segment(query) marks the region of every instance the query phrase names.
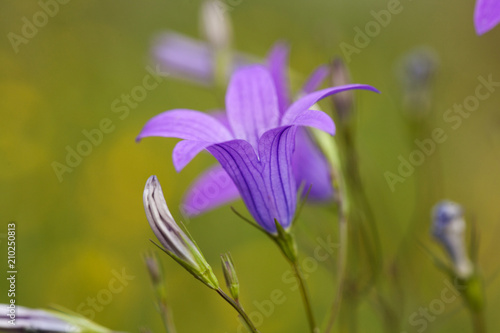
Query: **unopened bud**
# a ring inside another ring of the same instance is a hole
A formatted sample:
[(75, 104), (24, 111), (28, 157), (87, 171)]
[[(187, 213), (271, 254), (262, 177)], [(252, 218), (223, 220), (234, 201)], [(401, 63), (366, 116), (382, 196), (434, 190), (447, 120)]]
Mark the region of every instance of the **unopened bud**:
[(156, 176), (151, 176), (148, 180), (145, 187), (143, 198), (145, 210), (149, 224), (167, 254), (180, 264), (193, 275), (211, 288), (215, 289), (219, 288), (218, 282), (210, 266), (194, 242), (177, 224), (170, 212), (167, 205), (159, 182)]
[(471, 276), (473, 272), (473, 266), (468, 257), (465, 245), (464, 235), (466, 227), (465, 221), (463, 217), (463, 211), (460, 205), (450, 201), (442, 201), (435, 206), (433, 212), (432, 234), (441, 244), (443, 246), (453, 262), (455, 273), (459, 278), (467, 278)]
[[(336, 110), (341, 121), (346, 121), (352, 112), (354, 101), (354, 92), (351, 90), (347, 90), (333, 95), (332, 97), (334, 104)], [(351, 79), (349, 71), (344, 62), (340, 58), (336, 57), (333, 61), (331, 65), (331, 72), (332, 70), (331, 81), (333, 86), (338, 86), (347, 85), (351, 83)]]
[(144, 261), (152, 282), (155, 287), (160, 286), (163, 281), (163, 273), (160, 262), (159, 261), (156, 254), (154, 253), (147, 253), (144, 257)]
[(411, 52), (403, 58), (400, 71), (400, 79), (403, 85), (404, 103), (405, 108), (414, 116), (426, 115), (429, 110), (431, 105), (431, 91), (433, 79), (437, 70), (438, 62), (437, 57), (433, 51), (428, 49), (418, 49)]
[(231, 254), (230, 253), (226, 253), (221, 255), (221, 260), (226, 284), (229, 291), (234, 300), (238, 300), (239, 296), (239, 283), (234, 265)]
[(229, 16), (227, 14), (228, 7), (220, 0), (208, 0), (202, 4), (200, 16), (201, 16), (201, 26), (202, 32), (211, 45), (218, 49), (224, 49), (230, 46), (232, 36), (232, 28)]

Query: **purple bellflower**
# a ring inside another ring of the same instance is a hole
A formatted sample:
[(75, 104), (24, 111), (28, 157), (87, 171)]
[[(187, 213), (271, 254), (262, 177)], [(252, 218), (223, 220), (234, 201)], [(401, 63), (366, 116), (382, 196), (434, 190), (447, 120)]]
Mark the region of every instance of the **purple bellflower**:
[[(215, 71), (221, 71), (229, 75), (237, 69), (245, 65), (259, 61), (250, 56), (230, 50), (232, 28), (229, 17), (216, 1), (205, 1), (201, 7), (201, 27), (208, 42), (197, 41), (188, 37), (174, 33), (166, 33), (156, 42), (153, 51), (153, 57), (162, 70), (173, 76), (204, 85), (216, 85), (218, 75)], [(293, 172), (298, 186), (304, 185), (306, 189), (310, 190), (308, 198), (312, 201), (325, 201), (331, 199), (334, 193), (331, 181), (331, 168), (320, 150), (312, 141), (306, 129), (298, 129), (296, 137), (296, 150), (292, 158)], [(197, 178), (185, 193), (183, 200), (183, 212), (190, 216), (194, 216), (238, 199), (239, 192), (225, 171), (221, 166), (217, 165), (212, 167)], [(280, 112), (290, 106), (291, 98), (287, 75), (289, 47), (283, 43), (277, 43), (272, 49), (266, 61), (276, 87)], [(328, 67), (324, 65), (315, 70), (301, 90), (301, 94), (309, 93), (317, 89), (327, 76), (329, 72)], [(228, 57), (224, 59), (225, 64), (221, 64), (221, 49)], [(226, 67), (216, 69), (220, 66)]]
[[(314, 144), (306, 129), (298, 128), (296, 133), (295, 150), (292, 156), (292, 168), (297, 187), (304, 185), (306, 189), (310, 189), (309, 198), (314, 201), (325, 201), (332, 198), (334, 192), (331, 181), (331, 168), (320, 149)], [(189, 215), (196, 215), (240, 198), (238, 190), (225, 171), (220, 165), (216, 165), (199, 176), (187, 191), (183, 200), (183, 208), (185, 213)], [(281, 116), (291, 104), (291, 96), (287, 72), (288, 68), (289, 47), (284, 43), (277, 43), (271, 50), (267, 58), (267, 66), (274, 84), (277, 95), (279, 112)], [(300, 91), (301, 95), (310, 93), (317, 89), (327, 76), (329, 72), (328, 67), (323, 65), (317, 68), (310, 76)], [(216, 113), (217, 118), (223, 122), (228, 120)]]
[(148, 121), (136, 140), (151, 136), (173, 137), (183, 139), (174, 149), (173, 160), (176, 169), (180, 170), (194, 158), (197, 154), (206, 149), (214, 156), (233, 181), (249, 211), (257, 223), (267, 232), (276, 233), (275, 219), (285, 229), (289, 227), (295, 214), (297, 189), (291, 165), (295, 142), (295, 137), (298, 126), (312, 126), (333, 135), (335, 131), (335, 126), (331, 118), (323, 112), (309, 109), (317, 102), (323, 98), (342, 91), (353, 89), (377, 90), (369, 85), (351, 85), (320, 90), (303, 96), (281, 112), (279, 105), (280, 95), (270, 72), (265, 66), (253, 65), (238, 69), (232, 76), (226, 94), (227, 125), (213, 117), (202, 112), (184, 109), (178, 109), (164, 112)]
[(481, 35), (489, 31), (495, 27), (500, 21), (500, 0), (477, 0), (476, 2), (474, 16), (474, 23), (477, 35)]

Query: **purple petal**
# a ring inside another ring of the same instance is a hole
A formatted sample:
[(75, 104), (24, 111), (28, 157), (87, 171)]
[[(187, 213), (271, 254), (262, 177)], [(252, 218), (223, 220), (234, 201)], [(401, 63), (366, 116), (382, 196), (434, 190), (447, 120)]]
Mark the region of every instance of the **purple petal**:
[(198, 215), (235, 200), (239, 198), (239, 193), (237, 188), (227, 173), (220, 165), (216, 165), (203, 173), (195, 180), (187, 191), (183, 199), (182, 205), (185, 213), (190, 216)]
[(136, 140), (139, 141), (145, 137), (154, 136), (171, 137), (189, 140), (212, 142), (220, 142), (232, 139), (232, 135), (223, 125), (210, 115), (197, 111), (182, 109), (177, 109), (164, 112), (150, 119), (143, 128)]
[(227, 113), (223, 110), (215, 110), (209, 113), (212, 116), (228, 129), (232, 134), (232, 131), (231, 126), (228, 119)]
[(289, 92), (290, 91), (287, 72), (288, 68), (289, 47), (286, 43), (280, 42), (274, 45), (270, 52), (268, 56), (268, 67), (275, 85), (278, 99), (280, 114), (283, 114), (290, 103), (290, 99)]
[(248, 142), (241, 140), (234, 140), (213, 145), (207, 148), (219, 162), (233, 180), (250, 212), (259, 225), (269, 232), (273, 233), (277, 231), (273, 220), (275, 219), (285, 228), (289, 226), (295, 212), (296, 202), (296, 187), (291, 168), (291, 156), (294, 148), (295, 126), (287, 126), (273, 129), (265, 133), (259, 142), (260, 161), (253, 148)]
[(257, 151), (259, 137), (269, 129), (277, 127), (279, 123), (279, 114), (277, 97), (273, 81), (268, 71), (262, 65), (254, 65), (242, 68), (235, 72), (231, 79), (226, 96), (226, 107), (229, 121), (236, 139), (242, 139), (249, 142)]
[(289, 226), (295, 214), (296, 202), (296, 185), (291, 166), (291, 162), (294, 149), (295, 140), (296, 126), (289, 127), (287, 126), (274, 129), (269, 131), (264, 134), (259, 142), (259, 154), (267, 180), (266, 185), (276, 208), (278, 222), (285, 228)]
[(352, 84), (343, 86), (328, 88), (321, 90), (315, 92), (304, 96), (300, 98), (291, 105), (285, 113), (281, 121), (281, 125), (285, 125), (292, 124), (298, 116), (302, 113), (307, 110), (320, 100), (331, 95), (344, 91), (348, 90), (357, 89), (368, 90), (373, 91), (379, 93), (377, 89), (368, 85), (356, 84)]
[(154, 60), (160, 67), (162, 71), (180, 78), (192, 80), (198, 83), (205, 84), (211, 84), (214, 80), (214, 53), (209, 47), (207, 43), (203, 43), (182, 35), (174, 33), (166, 33), (158, 39), (153, 48), (153, 56)]
[(474, 23), (477, 35), (481, 35), (487, 32), (496, 26), (500, 21), (500, 1), (496, 0), (477, 0), (475, 8), (474, 17)]
[(296, 136), (295, 149), (292, 160), (293, 171), (297, 186), (304, 184), (306, 190), (310, 188), (309, 199), (317, 201), (324, 201), (332, 198), (334, 192), (332, 183), (330, 167), (322, 152), (313, 142), (304, 128), (298, 128)]
[(199, 141), (184, 140), (179, 142), (178, 142), (174, 148), (173, 153), (173, 163), (175, 168), (178, 173), (197, 155), (207, 147), (212, 144), (211, 142)]
[(302, 92), (306, 94), (308, 94), (316, 90), (323, 82), (328, 75), (330, 70), (328, 65), (321, 65), (311, 74), (302, 88)]
[(335, 125), (333, 121), (330, 116), (325, 113), (321, 111), (311, 110), (307, 110), (299, 115), (292, 124), (297, 125), (313, 127), (333, 135), (335, 134)]

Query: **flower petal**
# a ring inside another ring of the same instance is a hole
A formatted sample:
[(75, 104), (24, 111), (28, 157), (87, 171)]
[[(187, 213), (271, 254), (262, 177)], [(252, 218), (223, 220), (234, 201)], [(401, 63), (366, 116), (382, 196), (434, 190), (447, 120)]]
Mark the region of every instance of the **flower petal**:
[(153, 48), (153, 57), (155, 62), (159, 65), (161, 69), (169, 74), (180, 78), (194, 81), (203, 84), (211, 84), (214, 80), (214, 54), (207, 44), (198, 41), (183, 35), (169, 32), (159, 37)]
[(304, 96), (300, 98), (291, 105), (287, 110), (283, 116), (281, 121), (281, 125), (292, 124), (298, 116), (302, 113), (307, 110), (320, 100), (331, 95), (344, 91), (348, 90), (357, 89), (368, 90), (373, 91), (379, 93), (377, 89), (368, 85), (356, 84), (352, 84), (348, 85), (323, 89)]
[(298, 187), (303, 183), (307, 191), (310, 187), (309, 199), (317, 201), (323, 201), (331, 199), (334, 192), (332, 184), (331, 173), (330, 167), (326, 159), (320, 150), (312, 141), (305, 128), (298, 128), (295, 143), (295, 150), (292, 159), (293, 172)]
[(281, 42), (279, 42), (274, 45), (269, 54), (267, 58), (268, 60), (268, 67), (275, 85), (278, 101), (279, 106), (280, 114), (283, 114), (286, 110), (290, 103), (290, 99), (289, 92), (290, 91), (287, 72), (288, 68), (289, 48), (288, 44)]
[(277, 215), (275, 217), (281, 225), (285, 228), (289, 227), (295, 213), (296, 205), (296, 185), (291, 166), (291, 162), (294, 149), (295, 140), (296, 126), (286, 126), (273, 129), (265, 133), (259, 142), (259, 154), (264, 170), (264, 174), (266, 178), (266, 183), (268, 191), (271, 195), (270, 201), (273, 199)]
[(314, 127), (330, 134), (333, 135), (335, 134), (335, 125), (331, 117), (322, 111), (311, 110), (307, 110), (299, 115), (293, 122), (294, 125), (298, 125), (305, 126)]
[(177, 172), (180, 172), (191, 160), (208, 146), (212, 144), (210, 142), (200, 141), (183, 140), (183, 141), (178, 142), (174, 148), (173, 153), (173, 163), (175, 168)]
[(139, 141), (145, 137), (153, 136), (172, 137), (189, 140), (212, 142), (218, 142), (230, 140), (232, 136), (228, 130), (219, 122), (211, 116), (198, 111), (182, 109), (178, 109), (164, 112), (150, 119), (143, 128), (136, 140)]
[(248, 142), (241, 140), (234, 140), (213, 145), (207, 148), (223, 167), (232, 179), (239, 191), (248, 209), (259, 225), (269, 232), (276, 233), (275, 218), (285, 228), (289, 226), (295, 212), (296, 202), (296, 187), (291, 168), (291, 157), (294, 145), (295, 126), (287, 126), (273, 129), (265, 133), (259, 142), (259, 148), (260, 162), (253, 148)]
[(238, 189), (248, 209), (258, 223), (267, 229), (271, 227), (270, 218), (272, 221), (271, 215), (267, 207), (268, 203), (265, 183), (262, 173), (262, 167), (253, 148), (247, 141), (241, 140), (234, 140), (213, 145), (207, 148), (207, 149), (219, 162), (224, 169), (229, 175)]
[(226, 96), (226, 108), (229, 121), (236, 139), (242, 139), (249, 142), (256, 151), (258, 148), (258, 141), (261, 135), (268, 130), (276, 127), (279, 123), (279, 112), (276, 91), (271, 77), (266, 68), (260, 65), (254, 65), (245, 67), (236, 71), (233, 75), (230, 82)]
[(238, 199), (240, 196), (237, 188), (232, 180), (224, 169), (220, 165), (216, 165), (203, 173), (194, 181), (186, 192), (182, 202), (183, 211), (189, 216), (197, 215), (211, 210), (215, 208)]
[(474, 17), (474, 23), (477, 35), (481, 35), (487, 32), (496, 26), (500, 21), (500, 2), (497, 0), (477, 0), (475, 8)]
[(315, 69), (315, 70), (309, 77), (304, 85), (303, 84), (302, 91), (303, 93), (308, 94), (316, 90), (323, 82), (328, 75), (330, 70), (328, 65), (322, 65)]

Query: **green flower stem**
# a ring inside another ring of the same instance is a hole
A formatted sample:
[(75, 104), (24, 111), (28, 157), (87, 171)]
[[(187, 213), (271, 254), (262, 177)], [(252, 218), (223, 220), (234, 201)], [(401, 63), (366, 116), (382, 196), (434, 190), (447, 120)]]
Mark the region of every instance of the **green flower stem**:
[[(284, 229), (276, 219), (275, 223), (277, 230), (277, 235), (269, 233), (258, 225), (242, 215), (232, 207), (231, 208), (234, 213), (243, 220), (258, 230), (262, 232), (276, 244), (288, 262), (289, 262), (293, 269), (296, 277), (299, 283), (299, 288), (301, 292), (302, 299), (306, 312), (311, 333), (319, 333), (319, 329), (316, 324), (311, 306), (310, 297), (306, 287), (305, 280), (298, 265), (297, 247), (293, 235)], [(299, 214), (301, 208), (300, 206), (296, 213)]]
[(290, 263), (293, 268), (296, 277), (299, 282), (299, 287), (301, 294), (303, 303), (305, 308), (309, 326), (311, 333), (319, 333), (319, 329), (316, 325), (311, 305), (310, 298), (305, 282), (304, 278), (300, 269), (298, 265), (298, 261), (297, 260), (293, 261), (290, 261)]
[(171, 313), (170, 308), (166, 305), (166, 300), (162, 299), (159, 299), (158, 302), (160, 314), (163, 322), (166, 333), (177, 333), (176, 328), (173, 322)]
[[(358, 327), (357, 323), (358, 321), (357, 314), (359, 303), (359, 299), (356, 294), (344, 297), (344, 300), (340, 311), (339, 322), (339, 331), (337, 332), (344, 333), (353, 333), (357, 332)], [(350, 289), (349, 286), (346, 285), (346, 289)]]
[(333, 328), (339, 312), (341, 306), (342, 300), (343, 291), (345, 280), (346, 264), (347, 260), (348, 242), (348, 231), (347, 218), (343, 210), (341, 201), (339, 204), (339, 242), (338, 265), (337, 264), (339, 282), (338, 283), (336, 295), (330, 312), (330, 317), (326, 328), (325, 333), (329, 333)]
[[(274, 221), (277, 229), (277, 235), (268, 234), (278, 246), (287, 260), (291, 265), (298, 281), (302, 299), (305, 309), (311, 333), (319, 333), (319, 328), (317, 327), (311, 305), (310, 298), (305, 282), (305, 280), (298, 265), (298, 252), (295, 240), (292, 234), (285, 230), (277, 220)], [(305, 199), (301, 204), (297, 212), (299, 214)]]
[(484, 314), (482, 310), (478, 312), (473, 312), (471, 313), (473, 328), (473, 332), (476, 333), (486, 333), (487, 330), (484, 318)]
[(216, 289), (217, 293), (236, 310), (245, 322), (252, 333), (259, 333), (259, 332), (246, 313), (239, 303), (236, 302), (230, 297), (226, 294), (224, 292), (222, 289), (218, 288), (219, 289)]

